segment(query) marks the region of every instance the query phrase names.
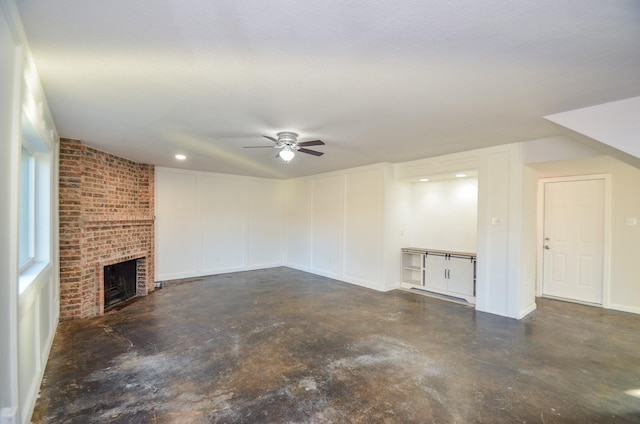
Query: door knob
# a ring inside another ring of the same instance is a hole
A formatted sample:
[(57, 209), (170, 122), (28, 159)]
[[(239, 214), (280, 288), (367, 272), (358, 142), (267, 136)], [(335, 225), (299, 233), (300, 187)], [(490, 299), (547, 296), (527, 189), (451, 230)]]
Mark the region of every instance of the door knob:
[(545, 244), (544, 249), (549, 250), (550, 248), (550, 246), (546, 245)]

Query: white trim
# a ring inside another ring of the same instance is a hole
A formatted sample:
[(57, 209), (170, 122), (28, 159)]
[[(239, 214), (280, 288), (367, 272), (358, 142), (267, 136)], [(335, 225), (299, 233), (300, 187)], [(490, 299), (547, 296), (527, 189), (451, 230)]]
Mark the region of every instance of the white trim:
[(230, 273), (250, 271), (282, 267), (291, 267), (282, 263), (264, 263), (266, 264), (261, 264), (249, 266), (236, 266), (220, 268), (211, 268), (199, 270), (194, 270), (182, 272), (176, 272), (168, 274), (156, 274), (153, 282), (177, 280), (189, 278), (198, 278)]
[[(537, 230), (536, 251), (538, 251), (536, 287), (536, 297), (543, 297), (543, 256), (541, 252), (543, 248), (544, 218), (544, 187), (546, 183), (597, 180), (604, 180), (603, 242), (602, 295), (602, 301), (601, 306), (605, 308), (611, 308), (610, 302), (611, 294), (611, 225), (612, 203), (612, 175), (608, 174), (591, 174), (560, 177), (544, 178), (538, 179), (537, 208)], [(591, 304), (596, 305), (600, 306), (600, 304)]]
[[(24, 268), (20, 273), (18, 280), (19, 281), (18, 286), (19, 287), (18, 292), (20, 299), (27, 288), (40, 278), (41, 275), (45, 272), (47, 272), (47, 268), (50, 264), (50, 262), (43, 262), (31, 261), (29, 265)], [(18, 301), (22, 304), (22, 298)]]
[[(35, 250), (36, 236), (35, 238), (36, 227), (35, 223), (36, 215), (35, 211), (36, 207), (36, 161), (34, 153), (27, 143), (27, 141), (23, 136), (20, 148), (20, 156), (18, 168), (19, 176), (19, 196), (18, 200), (19, 210), (18, 221), (19, 225), (18, 248), (20, 253), (22, 248), (22, 243), (26, 241), (27, 246), (26, 261), (20, 264), (21, 259), (19, 254), (19, 273), (21, 274), (27, 269), (36, 261), (35, 254)], [(21, 218), (26, 218), (21, 214), (23, 189), (22, 184), (23, 169), (26, 168), (28, 174), (26, 177), (27, 188), (26, 189), (27, 202), (26, 219), (28, 228), (27, 231), (27, 240), (22, 240), (22, 227), (20, 223)]]
[(518, 320), (523, 318), (532, 312), (537, 309), (537, 305), (535, 302), (528, 307), (520, 311), (517, 317)]
[(476, 301), (476, 297), (460, 293), (452, 292), (445, 290), (425, 286), (418, 284), (414, 284), (405, 282), (401, 282), (399, 288), (410, 290), (414, 289), (423, 292), (422, 294), (429, 296), (429, 293), (434, 293), (432, 294), (447, 296), (447, 297), (460, 299), (466, 301), (468, 305), (475, 307)]
[(295, 264), (287, 264), (283, 266), (285, 267), (301, 271), (309, 273), (312, 273), (312, 270), (308, 267), (303, 265)]
[(584, 301), (568, 298), (561, 297), (559, 296), (547, 295), (543, 295), (542, 298), (547, 299), (558, 301), (562, 301), (564, 302), (577, 304), (587, 306), (599, 308), (603, 308), (602, 304)]
[[(7, 377), (5, 395), (1, 400), (10, 411), (3, 419), (11, 419), (15, 422), (25, 423), (30, 421), (54, 336), (59, 316), (59, 275), (57, 245), (57, 172), (56, 156), (52, 153), (57, 145), (57, 133), (31, 54), (15, 0), (0, 1), (0, 20), (6, 21), (13, 47), (8, 56), (12, 55), (13, 81), (5, 78), (3, 83), (11, 90), (9, 115), (3, 117), (3, 123), (9, 127), (8, 137), (3, 152), (4, 157), (3, 164), (8, 164), (7, 181), (3, 181), (3, 200), (7, 203), (8, 227), (10, 231), (1, 244), (8, 249), (8, 269), (2, 271), (2, 277), (8, 287), (7, 299), (0, 300), (0, 307), (6, 311), (7, 317), (6, 328), (7, 332), (0, 355), (7, 358), (1, 366), (8, 366)], [(20, 275), (18, 263), (19, 175), (19, 163), (22, 138), (36, 157), (35, 178), (38, 178), (38, 154), (46, 152), (47, 167), (43, 169), (46, 195), (38, 201), (48, 212), (43, 238), (48, 247), (46, 255), (36, 249), (34, 262), (26, 273), (42, 268), (34, 278), (34, 283), (19, 294)], [(36, 363), (29, 362), (21, 350), (32, 346), (19, 344), (22, 338), (30, 339), (34, 350), (27, 353), (36, 359)], [(21, 334), (21, 322), (29, 325), (29, 333)], [(42, 139), (42, 143), (32, 144), (34, 133)], [(38, 113), (29, 117), (27, 110), (33, 106), (37, 106), (31, 111)], [(39, 306), (44, 302), (49, 306), (48, 312)]]
[(544, 231), (544, 189), (545, 179), (538, 179), (537, 186), (537, 194), (536, 203), (537, 207), (536, 214), (536, 282), (535, 297), (542, 297), (543, 271), (543, 260), (542, 255)]
[(608, 308), (608, 309), (620, 311), (637, 314), (640, 314), (640, 307), (635, 307), (631, 306), (612, 303), (609, 303)]
[(11, 115), (7, 120), (10, 124), (10, 139), (2, 143), (6, 146), (6, 152), (3, 146), (3, 155), (8, 156), (9, 168), (9, 181), (2, 182), (8, 186), (8, 199), (1, 199), (9, 203), (3, 207), (8, 207), (8, 227), (10, 231), (3, 243), (8, 246), (9, 254), (7, 260), (9, 265), (8, 270), (2, 272), (3, 283), (8, 285), (8, 300), (0, 302), (0, 307), (7, 309), (8, 322), (6, 324), (9, 339), (3, 340), (4, 348), (0, 349), (0, 353), (7, 355), (6, 361), (1, 366), (8, 366), (8, 381), (1, 383), (6, 385), (8, 397), (0, 400), (5, 401), (5, 406), (11, 408), (11, 412), (16, 420), (20, 420), (19, 370), (18, 299), (18, 217), (19, 181), (20, 133), (21, 88), (23, 47), (20, 42), (20, 22), (16, 20), (18, 16), (16, 6), (13, 1), (0, 2), (0, 10), (3, 19), (8, 25), (13, 38), (14, 52), (14, 73), (13, 78)]

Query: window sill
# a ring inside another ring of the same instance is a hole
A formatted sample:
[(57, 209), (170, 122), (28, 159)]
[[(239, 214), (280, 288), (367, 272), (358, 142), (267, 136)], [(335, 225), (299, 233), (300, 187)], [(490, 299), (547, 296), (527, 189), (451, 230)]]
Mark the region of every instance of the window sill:
[(49, 262), (34, 262), (20, 273), (19, 280), (19, 295), (21, 295), (33, 282), (37, 280), (39, 276), (43, 273), (49, 264)]

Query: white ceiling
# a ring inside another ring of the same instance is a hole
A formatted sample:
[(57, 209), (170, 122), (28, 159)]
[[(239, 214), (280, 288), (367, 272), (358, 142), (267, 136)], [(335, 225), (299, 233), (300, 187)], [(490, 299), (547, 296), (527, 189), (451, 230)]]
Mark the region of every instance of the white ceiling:
[[(471, 149), (557, 135), (561, 131), (542, 116), (640, 95), (640, 3), (636, 0), (456, 0), (323, 0), (230, 1), (226, 0), (18, 0), (18, 5), (29, 42), (60, 136), (82, 140), (90, 146), (140, 162), (205, 171), (280, 178), (306, 175), (378, 162), (398, 162)], [(327, 143), (322, 158), (300, 154), (288, 165), (275, 158), (275, 149), (242, 149), (246, 146), (270, 144), (261, 134), (273, 136), (280, 131), (298, 131), (301, 141), (321, 138)], [(179, 164), (174, 158), (175, 153), (187, 154), (187, 160)]]

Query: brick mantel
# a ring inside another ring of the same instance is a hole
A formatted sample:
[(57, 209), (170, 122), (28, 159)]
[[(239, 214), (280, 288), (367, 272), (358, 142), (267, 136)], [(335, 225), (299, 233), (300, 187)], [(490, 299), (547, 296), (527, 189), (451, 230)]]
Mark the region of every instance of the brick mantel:
[(60, 139), (60, 268), (61, 302), (60, 313), (62, 319), (90, 317), (104, 313), (103, 294), (103, 267), (125, 260), (140, 259), (138, 273), (139, 282), (138, 295), (145, 295), (154, 290), (154, 166), (137, 163), (93, 149), (76, 140)]
[(155, 220), (153, 215), (143, 215), (139, 216), (131, 215), (133, 216), (119, 215), (110, 216), (106, 215), (97, 215), (95, 216), (82, 216), (81, 219), (84, 225), (91, 224), (113, 222), (147, 222)]

